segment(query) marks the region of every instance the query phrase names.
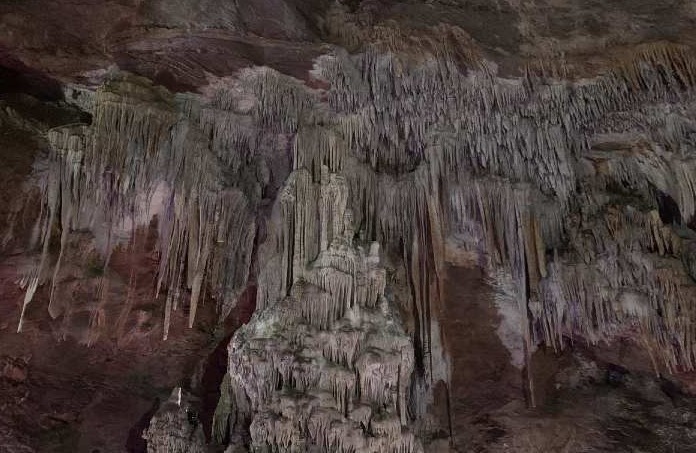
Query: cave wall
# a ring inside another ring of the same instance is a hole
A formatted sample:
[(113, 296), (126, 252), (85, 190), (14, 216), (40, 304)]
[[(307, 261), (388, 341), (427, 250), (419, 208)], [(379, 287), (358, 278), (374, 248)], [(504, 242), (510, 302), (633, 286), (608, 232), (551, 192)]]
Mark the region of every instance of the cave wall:
[[(5, 250), (13, 249), (27, 258), (17, 273), (25, 294), (17, 311), (19, 332), (38, 292), (44, 291), (50, 319), (63, 319), (62, 335), (89, 345), (123, 332), (133, 303), (130, 281), (117, 288), (105, 276), (95, 279), (89, 304), (76, 305), (73, 264), (85, 258), (107, 276), (117, 250), (130, 250), (139, 229), (150, 228), (157, 269), (151, 302), (159, 307), (157, 332), (166, 342), (173, 317), (182, 310), (192, 328), (201, 304), (213, 304), (222, 323), (250, 284), (256, 286), (256, 313), (230, 342), (228, 372), (214, 423), (216, 440), (270, 450), (419, 451), (441, 435), (453, 439), (458, 410), (450, 392), (468, 379), (463, 367), (477, 367), (460, 350), (467, 341), (499, 356), (496, 385), (513, 387), (527, 406), (536, 407), (535, 370), (540, 349), (562, 356), (575, 344), (638, 344), (656, 376), (694, 372), (694, 216), (696, 212), (693, 155), (695, 59), (689, 28), (696, 13), (687, 2), (600, 5), (590, 2), (423, 2), (253, 3), (85, 2), (69, 20), (81, 22), (68, 33), (60, 22), (69, 14), (56, 1), (1, 5), (4, 80), (2, 125), (35, 141), (32, 171), (22, 162), (26, 188), (7, 216)], [(152, 450), (194, 448), (178, 437), (169, 444), (167, 426), (186, 426), (179, 400), (155, 417), (149, 437)], [(482, 318), (460, 338), (450, 318), (467, 314)], [(43, 118), (26, 106), (35, 103), (61, 109), (60, 118)], [(460, 297), (452, 294), (455, 280), (475, 275)], [(43, 36), (24, 27), (30, 18), (46, 30)], [(464, 442), (481, 442), (473, 433)]]

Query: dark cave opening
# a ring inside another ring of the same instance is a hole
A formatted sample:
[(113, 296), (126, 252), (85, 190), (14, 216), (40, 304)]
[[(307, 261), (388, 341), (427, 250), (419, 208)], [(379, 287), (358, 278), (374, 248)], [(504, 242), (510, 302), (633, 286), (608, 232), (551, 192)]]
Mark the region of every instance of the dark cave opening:
[(220, 387), (224, 377), (227, 372), (228, 356), (227, 348), (236, 329), (250, 320), (256, 306), (256, 298), (257, 286), (249, 285), (241, 295), (233, 312), (225, 321), (225, 335), (209, 356), (200, 384), (201, 409), (200, 416), (207, 442), (211, 442), (211, 437), (214, 414), (220, 397)]
[(17, 93), (28, 94), (42, 101), (58, 101), (64, 98), (60, 83), (54, 79), (39, 71), (29, 67), (21, 61), (0, 48), (0, 94)]
[(679, 206), (671, 196), (661, 191), (657, 190), (656, 195), (659, 213), (660, 218), (664, 224), (682, 224), (682, 218)]

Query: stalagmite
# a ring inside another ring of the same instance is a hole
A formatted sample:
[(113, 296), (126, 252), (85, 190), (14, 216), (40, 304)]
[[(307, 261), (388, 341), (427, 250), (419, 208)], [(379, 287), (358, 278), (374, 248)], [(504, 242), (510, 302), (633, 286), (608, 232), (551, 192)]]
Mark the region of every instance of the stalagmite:
[[(595, 79), (569, 85), (531, 76), (526, 80), (502, 80), (483, 65), (465, 74), (450, 61), (430, 57), (427, 52), (414, 63), (394, 54), (371, 50), (351, 56), (339, 52), (319, 58), (313, 74), (329, 83), (325, 111), (290, 94), (287, 106), (304, 114), (293, 113), (274, 127), (294, 129), (294, 170), (276, 204), (277, 221), (259, 279), (258, 311), (250, 324), (238, 332), (230, 345), (230, 393), (237, 423), (251, 422), (252, 447), (301, 452), (308, 445), (340, 451), (408, 451), (417, 447), (403, 428), (410, 425), (403, 408), (420, 397), (404, 384), (415, 378), (417, 392), (430, 392), (435, 379), (432, 353), (442, 348), (430, 329), (438, 301), (444, 237), (460, 234), (501, 289), (500, 309), (515, 313), (517, 336), (508, 337), (515, 364), (529, 370), (531, 352), (541, 340), (556, 348), (564, 348), (564, 335), (579, 335), (591, 342), (609, 339), (623, 326), (638, 322), (645, 341), (668, 369), (693, 367), (695, 356), (683, 314), (694, 315), (685, 302), (695, 287), (675, 255), (682, 246), (674, 225), (665, 225), (655, 209), (654, 188), (675, 200), (683, 220), (693, 217), (694, 191), (683, 146), (688, 120), (673, 117), (661, 122), (658, 107), (675, 92), (692, 91), (693, 69), (680, 48), (645, 48), (633, 61)], [(372, 241), (391, 250), (401, 247), (412, 290), (417, 329), (410, 334), (418, 341), (424, 376), (410, 375), (416, 360), (406, 336), (387, 334), (381, 317), (393, 313), (384, 297), (386, 285), (385, 271), (377, 265), (378, 245), (367, 254), (356, 245)], [(637, 194), (628, 205), (619, 205), (608, 195), (618, 184)], [(617, 134), (622, 152), (607, 152), (606, 131)], [(657, 79), (651, 68), (659, 65), (676, 75)], [(271, 124), (276, 101), (272, 102), (267, 124)], [(350, 421), (363, 423), (351, 429)]]
[[(283, 214), (292, 220), (295, 240), (290, 250), (279, 250), (292, 255), (285, 263), (293, 268), (290, 295), (256, 313), (251, 322), (236, 333), (230, 345), (229, 377), (231, 381), (230, 392), (237, 420), (249, 419), (252, 448), (280, 451), (305, 451), (312, 446), (325, 450), (345, 452), (357, 451), (412, 452), (421, 451), (420, 445), (407, 430), (406, 397), (414, 364), (414, 352), (410, 341), (394, 318), (395, 314), (384, 296), (384, 275), (379, 272), (379, 247), (371, 244), (369, 254), (354, 245), (351, 218), (346, 208), (347, 186), (324, 166), (319, 183), (311, 183), (302, 169), (289, 181), (286, 190), (316, 193), (310, 187), (318, 185), (320, 196), (299, 196), (280, 201), (287, 204)], [(316, 231), (315, 220), (320, 220), (319, 235), (305, 236), (306, 229)], [(318, 255), (306, 251), (316, 249), (318, 244)]]
[(192, 396), (183, 392), (181, 388), (177, 387), (173, 391), (168, 401), (163, 404), (153, 417), (143, 435), (147, 442), (147, 453), (201, 453), (206, 452), (205, 439), (200, 425), (192, 422), (196, 402)]

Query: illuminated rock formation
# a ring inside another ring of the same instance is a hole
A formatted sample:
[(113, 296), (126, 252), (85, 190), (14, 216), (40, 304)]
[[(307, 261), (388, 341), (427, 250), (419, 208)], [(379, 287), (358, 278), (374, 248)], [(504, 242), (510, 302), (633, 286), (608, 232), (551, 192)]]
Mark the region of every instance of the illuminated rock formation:
[[(524, 389), (524, 404), (535, 407), (534, 354), (540, 348), (560, 355), (576, 344), (609, 345), (627, 339), (645, 353), (656, 376), (696, 372), (696, 282), (696, 150), (696, 57), (689, 32), (696, 11), (684, 2), (674, 2), (674, 18), (642, 1), (636, 14), (620, 1), (589, 17), (573, 2), (467, 2), (436, 0), (425, 2), (303, 2), (271, 0), (220, 5), (213, 1), (106, 5), (94, 11), (121, 18), (103, 34), (94, 27), (77, 28), (74, 39), (98, 42), (103, 50), (70, 45), (72, 38), (47, 26), (46, 36), (56, 35), (83, 60), (77, 70), (64, 67), (59, 56), (36, 55), (36, 45), (47, 45), (45, 36), (23, 41), (12, 35), (1, 41), (16, 45), (16, 54), (60, 79), (51, 83), (36, 77), (20, 80), (37, 96), (56, 96), (55, 104), (85, 113), (75, 121), (41, 122), (8, 106), (0, 114), (1, 123), (34, 135), (47, 152), (37, 154), (31, 181), (37, 198), (24, 197), (24, 209), (13, 207), (3, 245), (21, 241), (14, 225), (25, 211), (37, 219), (27, 238), (20, 282), (25, 291), (17, 328), (19, 332), (45, 287), (49, 318), (70, 320), (76, 289), (90, 288), (89, 320), (59, 332), (91, 346), (107, 336), (121, 337), (133, 305), (132, 282), (114, 282), (109, 272), (115, 250), (131, 250), (140, 229), (155, 229), (157, 273), (151, 299), (154, 316), (163, 340), (171, 340), (173, 316), (184, 309), (191, 329), (205, 303), (213, 302), (219, 330), (247, 289), (254, 287), (256, 312), (230, 339), (228, 365), (210, 434), (212, 441), (257, 451), (420, 452), (436, 434), (452, 438), (452, 348), (442, 327), (449, 265), (478, 267), (500, 318), (494, 326)], [(202, 426), (193, 427), (185, 411), (170, 402), (153, 419), (146, 435), (151, 452), (203, 450)], [(75, 244), (96, 261), (99, 274), (84, 285), (74, 284)], [(8, 17), (8, 28), (29, 33), (17, 24), (32, 11), (30, 3)], [(653, 35), (656, 23), (674, 27), (662, 40)], [(444, 398), (449, 423), (435, 420)]]
[[(230, 417), (233, 430), (250, 423), (251, 448), (274, 451), (308, 451), (314, 448), (329, 451), (421, 452), (420, 444), (408, 429), (407, 399), (414, 359), (413, 348), (385, 294), (385, 271), (379, 265), (379, 245), (373, 242), (368, 251), (353, 243), (352, 215), (346, 208), (347, 187), (344, 180), (323, 167), (318, 183), (314, 183), (306, 169), (295, 170), (281, 197), (284, 230), (280, 234), (290, 237), (290, 248), (279, 251), (288, 257), (290, 281), (286, 296), (269, 304), (236, 333), (230, 347), (229, 373), (231, 398), (222, 398), (221, 404), (231, 403), (231, 414), (220, 411), (219, 416)], [(306, 230), (319, 232), (305, 242)]]

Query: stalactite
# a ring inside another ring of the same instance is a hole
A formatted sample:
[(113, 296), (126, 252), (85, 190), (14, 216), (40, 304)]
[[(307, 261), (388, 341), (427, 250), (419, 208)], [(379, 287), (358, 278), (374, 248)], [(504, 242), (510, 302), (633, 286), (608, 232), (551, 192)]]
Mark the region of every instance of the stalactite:
[[(234, 128), (226, 121), (212, 118), (209, 110), (222, 111), (224, 107), (212, 101), (204, 109), (196, 104), (202, 102), (183, 96), (177, 97), (138, 78), (118, 75), (95, 93), (93, 107), (94, 119), (92, 125), (65, 126), (49, 131), (48, 138), (51, 145), (50, 168), (43, 198), (47, 213), (42, 227), (45, 251), (55, 223), (61, 229), (61, 251), (74, 229), (90, 228), (99, 236), (101, 218), (106, 220), (105, 238), (96, 237), (106, 257), (119, 242), (114, 232), (125, 225), (147, 224), (153, 214), (158, 214), (160, 263), (157, 290), (166, 289), (164, 338), (168, 334), (171, 311), (177, 309), (181, 285), (191, 289), (189, 325), (193, 325), (199, 298), (206, 286), (218, 300), (234, 298), (246, 284), (255, 232), (254, 210), (249, 201), (259, 203), (258, 189), (254, 184), (236, 187), (226, 178), (229, 173), (237, 176), (256, 171), (255, 167), (248, 169), (248, 150), (242, 145), (256, 139), (248, 137), (260, 133), (251, 114), (246, 115), (247, 125)], [(27, 305), (37, 285), (41, 283), (48, 258), (45, 252), (38, 267), (28, 280)], [(53, 270), (50, 311), (53, 317), (61, 313), (53, 299), (60, 272), (60, 252)], [(228, 108), (239, 109), (239, 100)], [(164, 203), (151, 211), (154, 202)]]

